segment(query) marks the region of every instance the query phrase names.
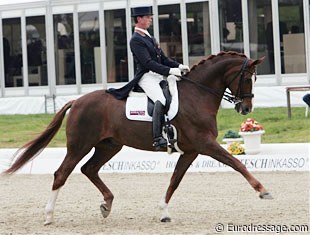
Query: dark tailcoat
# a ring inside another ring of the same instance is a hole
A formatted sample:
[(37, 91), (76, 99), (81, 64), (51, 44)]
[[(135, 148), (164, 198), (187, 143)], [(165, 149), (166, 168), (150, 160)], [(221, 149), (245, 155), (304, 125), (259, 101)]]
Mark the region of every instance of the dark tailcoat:
[(132, 37), (130, 41), (130, 47), (137, 65), (137, 69), (135, 74), (134, 79), (124, 86), (118, 89), (111, 88), (107, 92), (112, 94), (118, 99), (126, 99), (129, 93), (138, 83), (142, 76), (146, 73), (150, 71), (160, 74), (164, 76), (168, 76), (170, 68), (174, 68), (179, 66), (179, 63), (165, 56), (163, 52), (159, 47), (154, 38), (151, 38), (146, 35), (143, 35), (137, 32), (134, 32)]

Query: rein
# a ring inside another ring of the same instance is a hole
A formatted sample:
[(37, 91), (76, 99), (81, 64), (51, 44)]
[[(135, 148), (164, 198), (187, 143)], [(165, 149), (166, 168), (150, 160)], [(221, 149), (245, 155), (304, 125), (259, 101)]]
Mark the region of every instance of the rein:
[(183, 80), (187, 81), (195, 85), (208, 92), (219, 97), (221, 97), (221, 95), (216, 91), (215, 90), (208, 87), (194, 80), (192, 80), (184, 76), (179, 77)]
[[(237, 104), (243, 101), (242, 100), (242, 99), (248, 97), (253, 98), (254, 96), (254, 94), (242, 94), (241, 91), (241, 84), (244, 79), (245, 73), (246, 72), (251, 72), (245, 69), (247, 67), (249, 60), (246, 58), (242, 65), (241, 69), (240, 70), (236, 76), (229, 82), (228, 86), (236, 79), (240, 76), (240, 77), (238, 88), (236, 97), (235, 95), (234, 95), (230, 92), (225, 90), (224, 92), (223, 99), (231, 103)], [(181, 76), (181, 79), (187, 81), (216, 96), (221, 97), (221, 95), (217, 91), (206, 86), (194, 80), (192, 80), (184, 76)]]

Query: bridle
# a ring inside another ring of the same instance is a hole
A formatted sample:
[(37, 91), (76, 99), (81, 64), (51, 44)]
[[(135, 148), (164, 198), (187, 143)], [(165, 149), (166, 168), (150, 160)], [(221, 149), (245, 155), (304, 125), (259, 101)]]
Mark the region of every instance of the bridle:
[(243, 93), (242, 90), (242, 84), (245, 80), (245, 72), (247, 72), (251, 74), (251, 76), (255, 75), (255, 82), (256, 80), (256, 72), (254, 72), (254, 73), (246, 69), (249, 61), (250, 60), (246, 58), (243, 63), (241, 68), (238, 74), (229, 82), (228, 87), (234, 82), (234, 80), (240, 76), (239, 82), (237, 90), (236, 95), (234, 95), (230, 92), (226, 91), (224, 92), (224, 96), (223, 98), (228, 101), (235, 104), (235, 105), (242, 102), (244, 98), (253, 98), (255, 94), (251, 93)]
[[(231, 92), (227, 91), (224, 92), (223, 99), (231, 103), (238, 104), (242, 102), (244, 98), (253, 98), (255, 94), (251, 93), (243, 93), (242, 90), (242, 84), (245, 80), (245, 72), (247, 72), (251, 74), (251, 76), (255, 75), (255, 82), (256, 80), (256, 72), (252, 72), (246, 69), (248, 64), (249, 60), (247, 57), (244, 61), (240, 70), (237, 74), (229, 83), (227, 87), (228, 87), (239, 77), (240, 77), (238, 87), (236, 94), (237, 95), (233, 95)], [(215, 95), (219, 97), (221, 96), (219, 92), (214, 89), (212, 89), (196, 81), (190, 79), (184, 76), (181, 76), (182, 80), (184, 80), (192, 83), (204, 90)]]

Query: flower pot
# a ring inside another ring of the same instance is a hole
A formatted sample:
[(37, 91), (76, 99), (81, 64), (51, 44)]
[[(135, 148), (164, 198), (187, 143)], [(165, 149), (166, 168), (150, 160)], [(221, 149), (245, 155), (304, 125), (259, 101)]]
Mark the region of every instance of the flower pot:
[(257, 154), (260, 152), (261, 136), (261, 135), (265, 133), (264, 129), (259, 131), (249, 132), (239, 132), (239, 135), (241, 135), (244, 141), (245, 153), (248, 154)]
[(239, 143), (242, 142), (243, 139), (241, 138), (224, 138), (223, 141), (224, 142), (229, 146), (231, 143), (235, 142)]

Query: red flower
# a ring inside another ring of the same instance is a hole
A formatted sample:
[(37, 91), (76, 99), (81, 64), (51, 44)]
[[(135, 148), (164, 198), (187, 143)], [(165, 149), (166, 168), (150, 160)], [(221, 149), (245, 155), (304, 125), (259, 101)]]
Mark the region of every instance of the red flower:
[(241, 122), (240, 131), (243, 132), (250, 132), (262, 130), (264, 129), (263, 126), (258, 123), (258, 122), (251, 118), (246, 119), (242, 124)]

